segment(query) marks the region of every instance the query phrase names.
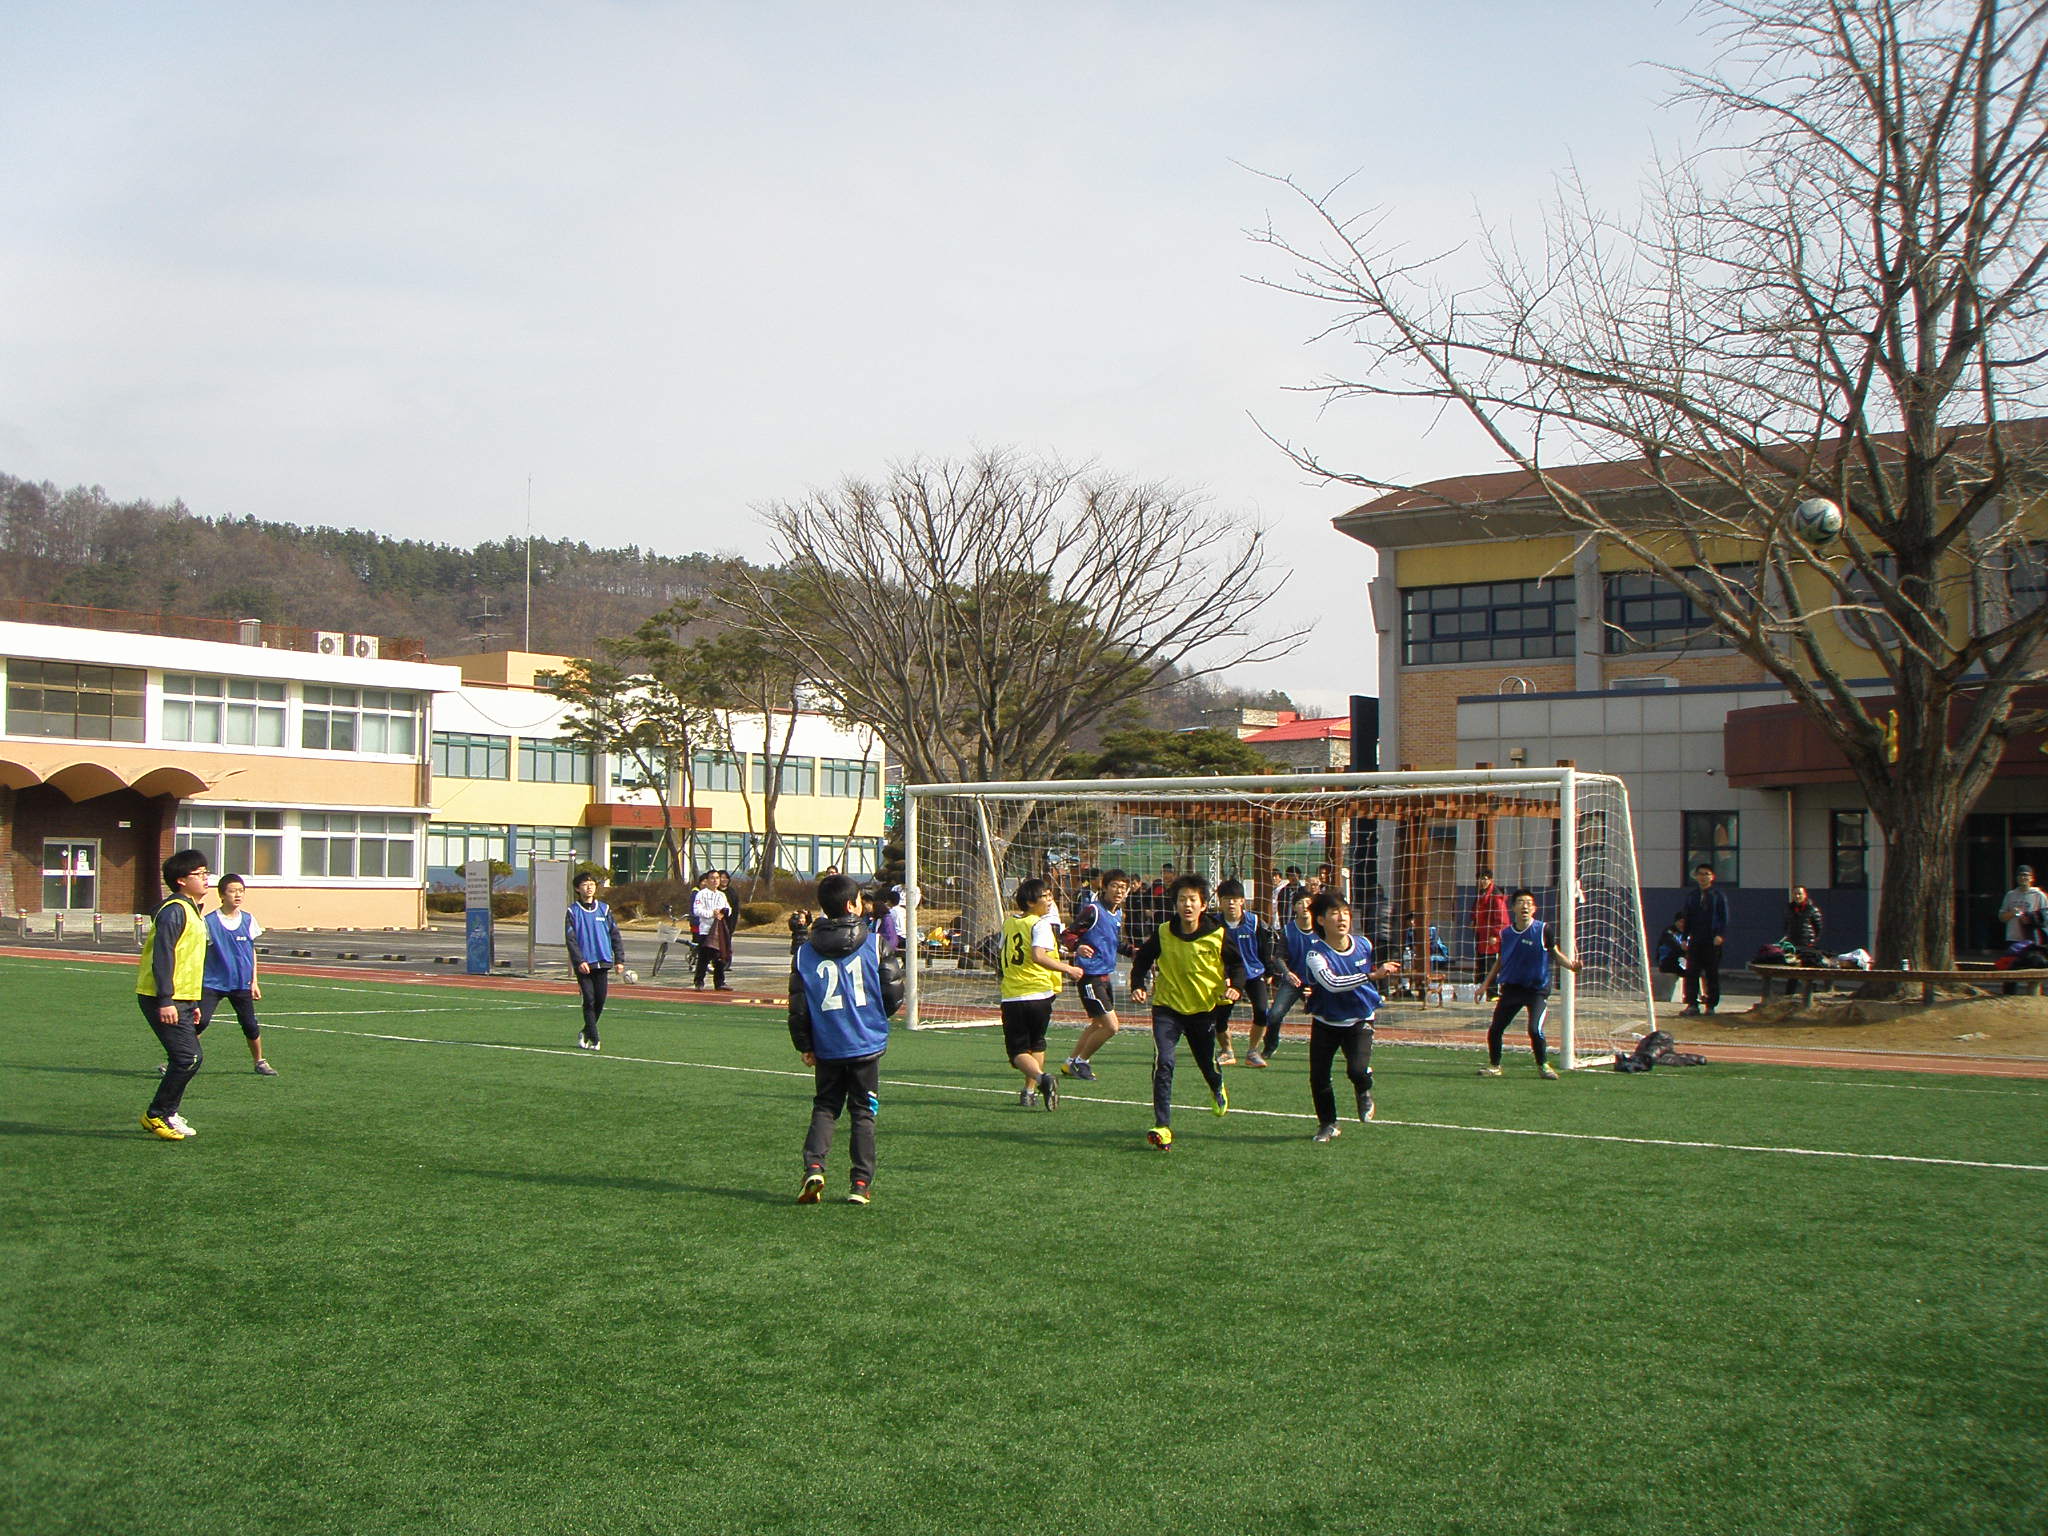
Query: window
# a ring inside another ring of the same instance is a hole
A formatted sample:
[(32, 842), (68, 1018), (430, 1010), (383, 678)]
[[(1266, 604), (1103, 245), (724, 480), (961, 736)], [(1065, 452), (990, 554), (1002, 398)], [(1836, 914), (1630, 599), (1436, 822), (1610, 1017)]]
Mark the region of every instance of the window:
[[(611, 757), (610, 782), (613, 787), (633, 791), (651, 790), (657, 787), (649, 778), (638, 759), (629, 753)], [(678, 787), (678, 779), (673, 758), (667, 758), (668, 795), (673, 798)], [(650, 760), (658, 763), (665, 759), (649, 753)]]
[(1834, 888), (1867, 889), (1868, 813), (1860, 810), (1844, 811), (1830, 811), (1830, 883)]
[(739, 792), (742, 787), (742, 775), (745, 763), (744, 755), (715, 751), (699, 750), (692, 755), (692, 779), (695, 789), (700, 791)]
[(411, 756), (416, 751), (418, 710), (417, 695), (406, 691), (348, 688), (306, 684), (302, 714), (302, 746), (309, 749)]
[(438, 777), (482, 779), (508, 779), (510, 737), (446, 732), (434, 732), (431, 743), (432, 772)]
[(414, 876), (415, 822), (411, 816), (374, 813), (300, 812), (300, 874), (305, 877), (410, 879)]
[(140, 670), (68, 663), (16, 659), (9, 662), (5, 720), (8, 732), (15, 735), (137, 742), (143, 741), (145, 674)]
[(820, 760), (822, 795), (829, 797), (858, 798), (873, 798), (879, 795), (879, 765), (869, 761), (826, 758)]
[[(785, 795), (813, 795), (815, 760), (807, 757), (792, 757), (781, 760), (779, 776), (779, 793)], [(753, 771), (752, 782), (755, 793), (766, 793), (768, 772), (772, 759), (765, 754), (757, 754), (752, 757)]]
[(1739, 813), (1732, 811), (1683, 811), (1684, 857), (1680, 880), (1682, 886), (1692, 884), (1694, 870), (1703, 863), (1712, 866), (1718, 882), (1732, 886), (1739, 885)]
[(519, 745), (519, 779), (528, 782), (590, 784), (593, 778), (591, 752), (575, 743), (543, 739), (522, 739)]
[(1134, 839), (1157, 839), (1164, 836), (1163, 818), (1149, 815), (1133, 815), (1130, 821), (1130, 836)]
[(213, 808), (188, 803), (180, 807), (175, 825), (178, 846), (196, 849), (206, 855), (208, 867), (217, 878), (231, 872), (249, 877), (281, 876), (284, 862), (284, 815), (283, 811)]
[(529, 859), (565, 859), (581, 862), (591, 858), (591, 835), (588, 829), (575, 827), (521, 826), (513, 830), (511, 862), (517, 870), (523, 872)]
[(1573, 650), (1575, 614), (1571, 581), (1555, 578), (1411, 589), (1402, 591), (1404, 664), (1549, 658), (1569, 655)]
[(477, 859), (507, 861), (508, 829), (501, 825), (443, 823), (430, 825), (427, 834), (427, 864), (432, 868), (453, 870), (458, 877), (465, 863)]
[(162, 733), (165, 740), (194, 743), (282, 747), (285, 743), (286, 721), (285, 684), (281, 682), (166, 673), (163, 679)]
[(2014, 618), (2024, 617), (2040, 607), (2048, 593), (2048, 541), (2034, 541), (2015, 545), (2008, 554), (2008, 585)]
[[(1607, 574), (1604, 582), (1605, 630), (1604, 651), (1610, 655), (1646, 651), (1686, 651), (1729, 648), (1730, 641), (1713, 630), (1702, 608), (1672, 583), (1650, 572), (1626, 571)], [(1719, 566), (1715, 569), (1739, 589), (1753, 590), (1757, 579), (1757, 566), (1748, 563)]]
[(743, 871), (752, 863), (749, 835), (743, 833), (725, 833), (699, 832), (690, 840), (698, 864), (693, 874), (712, 869)]

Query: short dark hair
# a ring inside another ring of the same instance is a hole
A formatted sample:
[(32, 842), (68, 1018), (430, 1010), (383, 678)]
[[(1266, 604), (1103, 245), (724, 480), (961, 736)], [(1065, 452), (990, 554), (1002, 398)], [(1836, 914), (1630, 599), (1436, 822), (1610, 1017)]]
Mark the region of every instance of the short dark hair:
[(247, 882), (242, 875), (235, 873), (222, 874), (216, 883), (216, 890), (223, 892), (229, 884), (238, 884), (246, 887)]
[(1709, 862), (1703, 861), (1695, 865), (1694, 870), (1695, 874), (1701, 871), (1714, 872), (1714, 866)]
[(1485, 879), (1490, 879), (1494, 876), (1491, 868), (1480, 868), (1477, 872), (1478, 878)]
[(1014, 891), (1013, 906), (1019, 912), (1027, 912), (1046, 894), (1047, 884), (1043, 879), (1033, 877), (1021, 881)]
[(1339, 892), (1332, 890), (1325, 890), (1313, 898), (1311, 905), (1311, 920), (1319, 927), (1327, 914), (1338, 909), (1349, 909), (1350, 904), (1347, 898)]
[(1241, 880), (1233, 877), (1223, 881), (1216, 887), (1216, 895), (1219, 901), (1233, 897), (1242, 898), (1245, 894), (1244, 887)]
[(1167, 894), (1170, 900), (1177, 900), (1178, 893), (1183, 890), (1194, 890), (1200, 895), (1205, 906), (1209, 903), (1210, 889), (1206, 876), (1198, 873), (1188, 873), (1177, 877), (1168, 889)]
[(1099, 884), (1105, 886), (1114, 881), (1121, 881), (1128, 885), (1134, 883), (1131, 876), (1121, 868), (1112, 868), (1100, 874)]
[(1289, 876), (1299, 876), (1302, 872), (1301, 867), (1291, 865), (1286, 867), (1285, 873)]
[(1520, 887), (1512, 892), (1509, 899), (1511, 904), (1522, 897), (1527, 896), (1534, 904), (1537, 900), (1535, 893), (1527, 887)]
[(819, 907), (827, 916), (838, 917), (846, 915), (851, 909), (859, 892), (858, 883), (853, 877), (840, 873), (826, 876), (819, 881), (816, 890), (816, 899)]
[(586, 882), (595, 885), (600, 883), (598, 875), (594, 871), (584, 870), (577, 873), (572, 882), (572, 887), (579, 887)]
[(206, 867), (207, 863), (206, 855), (198, 850), (187, 848), (173, 853), (162, 864), (161, 871), (165, 887), (174, 890), (181, 880)]

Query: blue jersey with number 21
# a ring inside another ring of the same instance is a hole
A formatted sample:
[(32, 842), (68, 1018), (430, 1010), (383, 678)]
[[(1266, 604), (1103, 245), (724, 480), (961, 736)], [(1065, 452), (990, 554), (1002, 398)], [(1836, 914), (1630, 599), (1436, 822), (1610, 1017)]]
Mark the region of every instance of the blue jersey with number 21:
[(886, 1048), (890, 1024), (884, 1002), (878, 938), (871, 933), (859, 947), (844, 955), (822, 956), (808, 942), (799, 948), (794, 969), (804, 988), (813, 1043), (811, 1052), (818, 1060), (846, 1060), (881, 1054)]

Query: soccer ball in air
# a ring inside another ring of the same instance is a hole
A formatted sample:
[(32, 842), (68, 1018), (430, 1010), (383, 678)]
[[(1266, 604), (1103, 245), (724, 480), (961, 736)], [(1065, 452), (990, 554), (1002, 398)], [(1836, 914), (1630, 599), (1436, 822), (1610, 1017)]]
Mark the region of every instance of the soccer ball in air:
[(1843, 527), (1843, 513), (1836, 503), (1826, 498), (1816, 497), (1802, 501), (1794, 510), (1791, 519), (1791, 527), (1803, 541), (1812, 546), (1818, 547), (1826, 545), (1839, 536)]
[(637, 984), (640, 978), (637, 972), (632, 969), (628, 968), (623, 970), (623, 979), (630, 984)]

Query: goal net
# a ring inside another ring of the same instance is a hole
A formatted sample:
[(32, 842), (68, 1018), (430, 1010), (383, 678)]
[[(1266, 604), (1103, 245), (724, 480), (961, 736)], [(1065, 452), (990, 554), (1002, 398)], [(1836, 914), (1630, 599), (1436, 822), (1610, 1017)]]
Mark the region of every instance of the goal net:
[[(913, 1029), (998, 1023), (997, 938), (1015, 886), (1029, 876), (1047, 879), (1064, 919), (1102, 871), (1123, 870), (1135, 883), (1125, 907), (1124, 935), (1133, 949), (1168, 915), (1159, 891), (1180, 872), (1239, 879), (1262, 922), (1287, 921), (1274, 902), (1290, 867), (1321, 878), (1348, 897), (1378, 959), (1401, 959), (1404, 973), (1388, 984), (1379, 1024), (1388, 1033), (1418, 1032), (1447, 1041), (1481, 1037), (1492, 1012), (1479, 987), (1488, 962), (1474, 915), (1482, 870), (1504, 895), (1527, 887), (1560, 947), (1583, 962), (1577, 975), (1558, 967), (1547, 1028), (1568, 1069), (1626, 1047), (1653, 1025), (1651, 981), (1626, 788), (1616, 777), (1563, 768), (1208, 778), (928, 785), (905, 787), (906, 930), (916, 937), (906, 1016)], [(1055, 1009), (1055, 1024), (1081, 1025), (1081, 1011), (1069, 993)], [(1509, 1049), (1526, 1027), (1518, 1017)]]

